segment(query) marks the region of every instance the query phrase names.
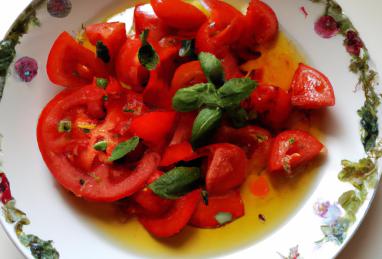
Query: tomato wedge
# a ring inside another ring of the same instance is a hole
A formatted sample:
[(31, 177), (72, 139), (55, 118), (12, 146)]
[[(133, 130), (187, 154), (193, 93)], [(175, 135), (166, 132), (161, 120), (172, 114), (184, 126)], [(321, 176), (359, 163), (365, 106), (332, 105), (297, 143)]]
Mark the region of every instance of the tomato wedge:
[(171, 141), (170, 144), (171, 145), (179, 144), (186, 141), (189, 142), (191, 138), (192, 134), (192, 127), (194, 122), (197, 115), (195, 112), (190, 112), (186, 113), (183, 113), (179, 114), (177, 123), (175, 127), (174, 133)]
[(81, 45), (72, 38), (67, 32), (62, 32), (55, 41), (51, 49), (48, 57), (46, 69), (50, 81), (55, 84), (66, 87), (77, 87), (92, 83), (93, 77), (108, 77), (108, 70), (105, 64), (101, 60), (97, 58), (95, 54)]
[(189, 193), (175, 201), (174, 206), (166, 213), (162, 216), (158, 217), (139, 216), (139, 220), (142, 225), (153, 235), (160, 238), (170, 237), (180, 232), (187, 224), (192, 216), (199, 201), (201, 199), (200, 190), (196, 190), (190, 193)]
[(205, 22), (207, 18), (204, 13), (194, 6), (184, 1), (180, 0), (151, 0), (150, 2), (157, 16), (162, 20), (168, 25), (174, 28), (191, 31), (196, 30)]
[(208, 156), (207, 160), (204, 166), (204, 172), (206, 179), (206, 190), (212, 195), (223, 194), (232, 189), (239, 186), (244, 182), (246, 175), (246, 156), (243, 150), (238, 146), (226, 143), (214, 144), (202, 148), (198, 151), (201, 156)]
[(168, 166), (176, 163), (180, 161), (189, 161), (194, 159), (198, 157), (196, 153), (194, 152), (192, 147), (190, 143), (188, 142), (184, 142), (182, 143), (176, 144), (168, 146), (164, 153), (162, 157), (162, 159), (159, 165), (162, 166)]
[(301, 165), (310, 161), (319, 155), (324, 147), (317, 139), (308, 133), (304, 131), (298, 130), (289, 130), (281, 133), (274, 138), (271, 149), (270, 153), (270, 157), (268, 165), (268, 170), (272, 172), (279, 171), (284, 171), (287, 175), (291, 175), (293, 169)]
[(199, 61), (193, 61), (186, 63), (179, 66), (175, 72), (175, 73), (172, 80), (170, 92), (172, 97), (179, 89), (187, 87), (200, 83), (206, 83), (207, 79), (202, 69)]
[(292, 101), (292, 105), (304, 109), (314, 109), (331, 106), (335, 105), (335, 97), (334, 93), (333, 88), (328, 78), (323, 74), (317, 70), (313, 68), (301, 63), (296, 71), (291, 85)]
[(220, 213), (227, 213), (231, 214), (232, 218), (231, 222), (236, 219), (244, 215), (244, 205), (239, 191), (231, 191), (225, 194), (218, 196), (208, 196), (208, 206), (203, 201), (199, 201), (198, 205), (189, 223), (193, 226), (201, 228), (215, 228), (223, 226), (216, 220), (216, 216)]

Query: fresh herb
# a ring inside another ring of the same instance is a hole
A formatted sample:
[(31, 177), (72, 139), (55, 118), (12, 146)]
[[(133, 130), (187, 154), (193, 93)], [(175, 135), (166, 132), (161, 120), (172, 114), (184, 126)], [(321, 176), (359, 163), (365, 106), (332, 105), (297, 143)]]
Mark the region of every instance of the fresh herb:
[(130, 113), (135, 113), (135, 110), (127, 108), (123, 108), (123, 112)]
[(129, 153), (135, 150), (138, 145), (140, 140), (139, 137), (135, 136), (124, 142), (120, 143), (116, 146), (112, 152), (111, 156), (108, 159), (109, 162), (112, 162), (118, 160), (122, 158)]
[(238, 105), (238, 106), (226, 109), (226, 111), (231, 121), (232, 125), (236, 128), (241, 128), (245, 126), (248, 122), (250, 118), (249, 119), (249, 115), (246, 110)]
[(101, 88), (106, 89), (106, 88), (108, 85), (109, 81), (107, 79), (103, 78), (96, 78), (96, 85)]
[(225, 80), (224, 77), (224, 72), (223, 67), (220, 60), (216, 58), (213, 54), (205, 52), (201, 52), (198, 57), (202, 68), (209, 82), (213, 84), (218, 87), (222, 86), (223, 85)]
[(70, 132), (72, 128), (72, 122), (69, 120), (65, 120), (67, 119), (59, 121), (58, 126), (58, 132), (62, 133), (65, 132)]
[(100, 41), (97, 41), (96, 44), (96, 54), (99, 59), (100, 59), (105, 63), (109, 63), (111, 59), (110, 56), (109, 50), (107, 46), (102, 43), (104, 42)]
[(182, 40), (182, 44), (180, 49), (179, 52), (179, 56), (182, 57), (196, 57), (195, 50), (195, 40)]
[(256, 82), (248, 78), (235, 78), (226, 82), (218, 91), (218, 96), (219, 94), (221, 104), (224, 108), (235, 107), (239, 106), (242, 101), (250, 96), (254, 89), (256, 88), (257, 84)]
[(93, 147), (95, 150), (104, 152), (105, 150), (106, 152), (107, 146), (107, 142), (105, 141), (100, 141), (96, 143), (95, 143)]
[(209, 202), (209, 195), (207, 191), (206, 190), (202, 190), (201, 193), (203, 203), (207, 206), (208, 206)]
[(103, 101), (108, 101), (108, 99), (109, 99), (107, 95), (106, 95), (104, 96), (103, 97)]
[(196, 144), (212, 131), (219, 126), (223, 113), (221, 109), (219, 108), (204, 108), (204, 109), (200, 111), (195, 120), (193, 125), (192, 132), (191, 142), (195, 145)]
[(160, 177), (155, 181), (148, 186), (155, 194), (163, 198), (170, 199), (176, 199), (186, 194), (194, 189), (198, 184), (201, 177), (201, 173), (199, 168), (193, 167), (176, 167), (170, 171)]
[(220, 212), (215, 215), (215, 220), (220, 224), (218, 225), (223, 225), (232, 221), (233, 219), (233, 217), (231, 213), (227, 212)]
[(291, 138), (288, 140), (289, 144), (294, 144), (295, 142), (295, 138)]
[(142, 44), (138, 52), (138, 57), (140, 64), (149, 70), (154, 70), (157, 66), (159, 62), (159, 57), (154, 48), (149, 44), (147, 40), (149, 32), (149, 31), (150, 30), (146, 29), (140, 34), (141, 44)]

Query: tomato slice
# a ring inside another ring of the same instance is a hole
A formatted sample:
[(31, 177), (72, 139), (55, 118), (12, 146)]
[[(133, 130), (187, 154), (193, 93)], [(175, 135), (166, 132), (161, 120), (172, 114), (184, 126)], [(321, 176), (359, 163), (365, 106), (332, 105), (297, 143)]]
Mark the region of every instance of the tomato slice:
[(66, 87), (77, 87), (92, 83), (93, 77), (108, 77), (108, 71), (106, 65), (101, 60), (97, 58), (95, 54), (81, 45), (72, 38), (67, 32), (62, 32), (55, 41), (50, 51), (48, 58), (46, 67), (48, 76), (51, 82), (58, 85)]
[(143, 92), (144, 86), (148, 82), (150, 74), (148, 70), (140, 64), (138, 57), (138, 52), (141, 45), (140, 39), (131, 39), (129, 38), (121, 48), (116, 58), (115, 63), (115, 68), (116, 74), (119, 80), (125, 84), (132, 87), (136, 92)]
[(208, 157), (203, 169), (206, 179), (206, 190), (212, 195), (222, 194), (239, 186), (244, 182), (246, 175), (246, 170), (247, 162), (245, 153), (242, 149), (235, 145), (225, 143), (221, 144), (214, 144), (202, 148), (198, 151), (201, 156), (206, 156)]
[(171, 142), (170, 140), (170, 145), (180, 144), (181, 143), (186, 141), (189, 142), (191, 138), (192, 134), (192, 127), (194, 122), (197, 115), (195, 112), (190, 112), (186, 113), (180, 113), (178, 117), (179, 117), (177, 123), (175, 127), (174, 133)]
[[(131, 113), (122, 114), (122, 106), (109, 104), (106, 115), (98, 112), (104, 110), (103, 101), (106, 91), (92, 84), (75, 90), (69, 89), (62, 92), (52, 99), (44, 109), (40, 116), (37, 129), (37, 136), (38, 144), (44, 160), (52, 174), (61, 185), (78, 196), (88, 200), (109, 202), (121, 199), (134, 193), (144, 187), (146, 181), (151, 174), (155, 170), (160, 158), (156, 153), (148, 152), (139, 155), (139, 159), (127, 159), (118, 163), (113, 163), (106, 161), (113, 149), (117, 144), (129, 138), (128, 132), (123, 133), (121, 125), (130, 120), (135, 115)], [(102, 140), (108, 143), (105, 152), (95, 150), (93, 144)], [(66, 122), (70, 130), (59, 130), (59, 126), (62, 122)]]
[(206, 83), (207, 79), (202, 69), (199, 61), (193, 61), (186, 63), (179, 66), (175, 72), (175, 73), (172, 80), (170, 92), (172, 97), (179, 89), (187, 87), (200, 83)]
[(278, 87), (270, 85), (259, 85), (253, 92), (251, 95), (251, 105), (253, 109), (258, 115), (261, 122), (266, 125), (274, 129), (278, 129), (283, 127), (291, 112), (292, 107), (291, 104), (291, 97), (289, 93), (282, 89)]
[(139, 216), (139, 220), (142, 225), (154, 236), (162, 238), (169, 237), (173, 236), (178, 233), (186, 226), (193, 214), (200, 199), (201, 199), (200, 190), (196, 190), (190, 193), (189, 193), (175, 201), (174, 206), (166, 213), (162, 216), (158, 217)]
[(310, 161), (319, 155), (324, 147), (318, 140), (307, 132), (299, 130), (289, 130), (281, 133), (274, 138), (271, 149), (270, 153), (270, 157), (268, 165), (268, 170), (272, 172), (279, 171), (284, 171), (288, 175), (292, 174), (292, 169), (293, 169), (305, 163)]
[(190, 143), (188, 142), (185, 142), (177, 144), (168, 146), (164, 153), (162, 157), (162, 159), (159, 165), (162, 166), (168, 166), (176, 163), (180, 161), (189, 161), (194, 159), (198, 157), (196, 153), (194, 152), (192, 147)]
[(174, 28), (191, 31), (196, 30), (205, 22), (207, 18), (204, 13), (194, 6), (184, 1), (180, 0), (151, 0), (150, 2), (157, 16), (161, 19), (168, 25)]
[(292, 100), (292, 105), (300, 108), (307, 109), (313, 109), (331, 106), (335, 106), (335, 97), (334, 93), (333, 88), (328, 78), (323, 74), (317, 70), (304, 64), (300, 63), (299, 67), (295, 73), (291, 86)]
[(218, 196), (208, 196), (208, 206), (203, 201), (199, 201), (198, 205), (189, 223), (193, 226), (201, 228), (214, 228), (221, 227), (220, 223), (215, 218), (218, 213), (230, 213), (232, 217), (232, 221), (244, 215), (244, 205), (239, 191), (231, 191), (225, 194)]
[(112, 58), (117, 54), (119, 50), (127, 39), (126, 32), (125, 23), (115, 22), (107, 22), (103, 23), (94, 24), (86, 26), (85, 31), (86, 35), (90, 42), (94, 45), (99, 41), (100, 41), (107, 46), (109, 53)]

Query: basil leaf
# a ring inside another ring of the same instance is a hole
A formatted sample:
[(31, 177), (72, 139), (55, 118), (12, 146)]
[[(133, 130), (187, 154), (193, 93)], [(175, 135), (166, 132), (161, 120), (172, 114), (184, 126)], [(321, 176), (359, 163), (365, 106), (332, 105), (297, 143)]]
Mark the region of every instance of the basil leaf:
[(182, 40), (182, 44), (180, 49), (179, 52), (179, 56), (182, 57), (194, 57), (196, 56), (195, 51), (195, 41), (193, 40)]
[(225, 108), (239, 105), (242, 101), (250, 96), (253, 91), (257, 86), (257, 82), (252, 80), (248, 78), (234, 78), (225, 83), (219, 90), (218, 88), (218, 94), (219, 96), (221, 101), (221, 105)]
[(224, 84), (224, 72), (223, 67), (219, 59), (216, 58), (213, 54), (205, 52), (201, 52), (198, 57), (199, 60), (202, 68), (209, 82), (213, 84), (218, 87)]
[(135, 149), (138, 145), (140, 140), (139, 137), (137, 137), (135, 136), (124, 142), (119, 143), (114, 149), (112, 152), (111, 156), (108, 159), (109, 162), (112, 162), (122, 158), (129, 153), (135, 150)]
[(233, 217), (231, 213), (227, 212), (220, 212), (215, 215), (215, 220), (220, 224), (218, 225), (223, 225), (232, 221), (233, 219)]
[(58, 132), (62, 133), (65, 132), (70, 132), (72, 128), (72, 122), (69, 120), (64, 119), (64, 120), (59, 121), (58, 126)]
[(105, 89), (108, 85), (109, 82), (108, 79), (102, 78), (96, 78), (96, 85), (101, 88)]
[(193, 125), (192, 132), (191, 142), (195, 145), (196, 144), (212, 131), (217, 127), (219, 126), (222, 116), (222, 110), (219, 108), (206, 108), (202, 110), (201, 110), (195, 120)]
[(149, 33), (149, 29), (145, 29), (141, 34), (140, 37), (142, 45), (141, 46), (138, 52), (138, 57), (140, 64), (149, 70), (154, 70), (157, 66), (159, 62), (159, 57), (154, 48), (148, 43), (147, 38)]
[(107, 147), (107, 142), (105, 141), (100, 141), (96, 143), (93, 146), (94, 149), (98, 151), (106, 151)]
[(155, 181), (147, 187), (152, 190), (155, 194), (163, 198), (170, 199), (176, 199), (182, 196), (191, 191), (195, 188), (199, 181), (201, 177), (201, 173), (199, 168), (193, 167), (176, 167), (170, 171), (160, 177)]
[(230, 119), (232, 123), (235, 128), (240, 128), (245, 127), (249, 119), (249, 116), (245, 109), (244, 109), (239, 106), (238, 106), (233, 109), (228, 109), (226, 110)]
[(209, 83), (203, 83), (201, 84), (197, 84), (193, 86), (185, 88), (179, 89), (174, 96), (172, 102), (173, 107), (176, 111), (181, 112), (187, 112), (199, 109), (203, 104), (209, 104), (218, 102), (218, 98), (215, 87)]
[(96, 44), (96, 53), (97, 57), (101, 59), (104, 63), (109, 63), (111, 58), (110, 59), (109, 51), (106, 45), (104, 45), (102, 41), (97, 41)]

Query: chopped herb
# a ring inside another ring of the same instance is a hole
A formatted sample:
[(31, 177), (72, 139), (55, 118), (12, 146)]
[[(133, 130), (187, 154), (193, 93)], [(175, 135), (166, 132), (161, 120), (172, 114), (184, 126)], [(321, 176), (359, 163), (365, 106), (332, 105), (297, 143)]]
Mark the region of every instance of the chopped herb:
[(109, 82), (108, 79), (102, 78), (96, 78), (96, 85), (101, 88), (106, 89), (106, 86), (107, 88)]
[(97, 57), (101, 59), (104, 63), (109, 63), (111, 58), (110, 57), (109, 51), (106, 45), (104, 45), (102, 41), (97, 41), (96, 46), (96, 53)]
[(80, 179), (79, 182), (82, 187), (85, 183), (85, 180), (84, 179)]
[(135, 113), (135, 110), (127, 108), (123, 108), (123, 112), (130, 113)]
[(294, 138), (290, 138), (289, 141), (290, 144), (294, 144), (295, 143), (295, 139)]
[(233, 217), (231, 213), (227, 212), (220, 212), (215, 215), (215, 217), (216, 221), (220, 224), (218, 225), (223, 225), (232, 221), (233, 219)]
[(154, 48), (149, 44), (147, 40), (149, 32), (149, 31), (150, 30), (146, 29), (141, 33), (140, 37), (142, 45), (141, 46), (138, 52), (138, 57), (140, 64), (149, 70), (155, 70), (159, 62), (159, 57)]
[(81, 130), (86, 134), (90, 133), (92, 131), (90, 129), (84, 128)]
[(264, 215), (263, 214), (259, 214), (258, 216), (259, 220), (260, 220), (264, 222), (266, 221), (266, 219)]
[(205, 205), (208, 206), (209, 200), (209, 195), (207, 191), (206, 190), (202, 190), (201, 193), (202, 199)]
[(135, 150), (135, 149), (138, 145), (140, 140), (139, 137), (138, 137), (135, 136), (124, 142), (120, 143), (116, 146), (112, 152), (111, 156), (108, 159), (109, 162), (112, 162), (118, 160), (122, 158), (129, 153)]
[(107, 142), (105, 141), (100, 141), (96, 143), (95, 143), (93, 147), (95, 150), (104, 152), (105, 151), (106, 151), (107, 146)]
[(65, 132), (70, 132), (72, 128), (72, 124), (70, 120), (61, 120), (58, 125), (58, 132), (62, 133)]
[(106, 101), (108, 101), (108, 96), (106, 94), (104, 97), (103, 95), (103, 100)]

